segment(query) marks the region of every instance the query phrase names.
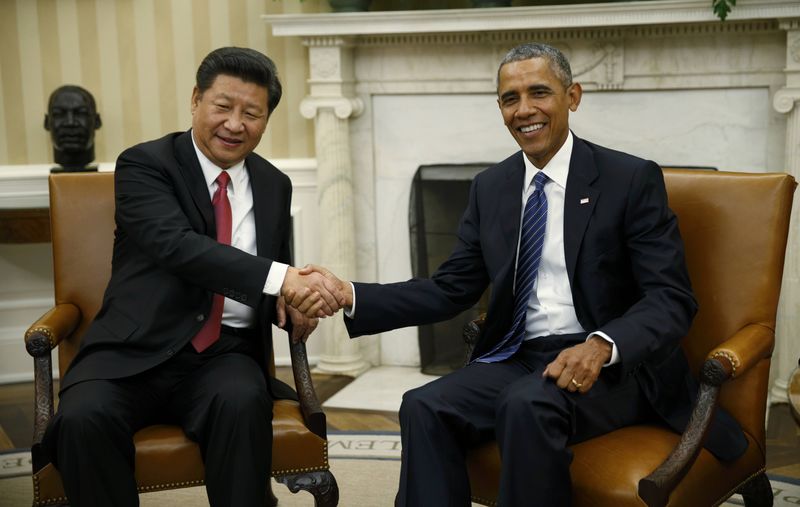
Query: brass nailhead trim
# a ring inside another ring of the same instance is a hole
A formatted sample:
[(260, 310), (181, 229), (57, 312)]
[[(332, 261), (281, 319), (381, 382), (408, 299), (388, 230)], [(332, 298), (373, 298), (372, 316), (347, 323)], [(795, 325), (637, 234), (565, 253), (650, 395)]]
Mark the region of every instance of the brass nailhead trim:
[(51, 329), (47, 327), (36, 327), (29, 329), (26, 333), (26, 338), (33, 334), (37, 332), (44, 334), (48, 339), (51, 349), (55, 348), (56, 344), (55, 344)]
[(159, 484), (147, 486), (138, 486), (137, 488), (139, 492), (150, 492), (163, 490), (168, 489), (174, 489), (186, 487), (198, 486), (204, 484), (204, 480), (194, 480), (190, 481), (187, 481), (168, 483)]
[(749, 481), (756, 476), (762, 473), (765, 473), (766, 469), (762, 468), (756, 472), (752, 474), (746, 479), (725, 494), (721, 499), (714, 503), (713, 507), (717, 507), (723, 503), (739, 489), (743, 485)]
[(32, 476), (34, 485), (34, 500), (33, 507), (43, 507), (49, 505), (53, 505), (59, 503), (64, 503), (69, 500), (65, 496), (52, 498), (44, 500), (40, 500), (40, 487), (38, 474), (35, 474)]
[(739, 362), (734, 355), (726, 351), (717, 351), (712, 357), (716, 358), (721, 357), (725, 358), (731, 365), (732, 369), (731, 376), (732, 378), (736, 376), (736, 369), (740, 366)]
[(308, 472), (328, 470), (330, 469), (328, 459), (328, 451), (327, 440), (323, 440), (322, 450), (323, 458), (323, 465), (293, 469), (277, 470), (273, 470), (271, 474), (274, 478), (279, 476), (294, 474), (302, 472)]
[[(327, 440), (323, 440), (322, 450), (323, 460), (323, 465), (293, 469), (277, 470), (272, 471), (271, 476), (276, 477), (284, 475), (289, 475), (304, 472), (309, 472), (329, 470), (328, 451)], [(147, 486), (137, 486), (138, 492), (149, 492), (186, 487), (198, 486), (204, 484), (204, 480), (194, 480), (179, 482), (158, 484)], [(52, 502), (66, 502), (69, 500), (65, 497), (59, 497), (45, 501), (39, 500), (39, 479), (37, 475), (33, 475), (34, 489), (34, 507), (42, 507), (53, 504)]]

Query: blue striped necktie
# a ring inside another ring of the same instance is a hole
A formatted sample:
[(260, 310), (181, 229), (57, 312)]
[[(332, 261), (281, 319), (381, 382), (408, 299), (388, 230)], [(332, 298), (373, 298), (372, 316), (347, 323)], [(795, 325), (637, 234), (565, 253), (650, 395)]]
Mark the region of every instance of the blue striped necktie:
[(527, 200), (522, 222), (515, 286), (514, 312), (511, 328), (501, 341), (487, 353), (476, 359), (476, 361), (488, 363), (502, 361), (512, 356), (519, 348), (525, 336), (526, 318), (529, 300), (537, 275), (541, 259), (547, 220), (547, 201), (544, 191), (544, 186), (548, 180), (547, 176), (540, 170), (534, 177), (534, 190)]

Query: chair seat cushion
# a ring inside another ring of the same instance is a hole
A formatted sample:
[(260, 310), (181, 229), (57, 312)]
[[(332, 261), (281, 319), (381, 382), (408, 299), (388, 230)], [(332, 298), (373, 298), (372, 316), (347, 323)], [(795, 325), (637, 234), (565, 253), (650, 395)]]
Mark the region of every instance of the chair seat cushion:
[[(144, 428), (135, 434), (134, 441), (136, 449), (135, 472), (139, 492), (153, 491), (200, 485), (204, 483), (204, 469), (199, 447), (196, 443), (188, 439), (179, 427), (168, 425), (155, 425)], [(297, 402), (292, 400), (276, 400), (273, 409), (273, 453), (272, 476), (289, 475), (328, 469), (327, 442), (306, 428)], [(66, 501), (60, 476), (51, 463), (33, 475), (35, 506), (50, 505)]]
[[(624, 428), (573, 446), (574, 458), (570, 469), (573, 485), (573, 506), (578, 507), (610, 507), (645, 506), (637, 493), (639, 480), (647, 476), (663, 462), (678, 442), (680, 436), (663, 427), (641, 425)], [(695, 507), (702, 505), (712, 505), (728, 496), (737, 487), (751, 476), (753, 470), (763, 470), (765, 461), (763, 450), (747, 435), (749, 445), (744, 455), (733, 463), (723, 463), (703, 449), (688, 474), (672, 493), (669, 506)], [(495, 441), (471, 451), (468, 456), (468, 466), (473, 499), (487, 505), (493, 505), (499, 487), (500, 457)]]

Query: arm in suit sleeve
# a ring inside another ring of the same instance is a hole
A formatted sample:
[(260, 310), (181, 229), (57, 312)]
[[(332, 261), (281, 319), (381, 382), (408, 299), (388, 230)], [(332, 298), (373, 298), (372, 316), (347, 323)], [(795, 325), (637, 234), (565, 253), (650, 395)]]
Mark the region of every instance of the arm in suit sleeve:
[(634, 280), (640, 295), (624, 314), (602, 325), (599, 329), (614, 339), (619, 350), (623, 372), (629, 372), (645, 359), (657, 360), (670, 354), (686, 334), (697, 309), (697, 305), (692, 292), (685, 261), (683, 243), (679, 232), (677, 218), (669, 208), (662, 172), (656, 164), (648, 161), (645, 165), (635, 170), (632, 178), (624, 220), (625, 242)]
[[(121, 240), (131, 242), (130, 247), (139, 249), (162, 270), (216, 293), (223, 293), (233, 288), (240, 295), (236, 300), (253, 307), (258, 307), (272, 260), (251, 255), (231, 246), (220, 244), (214, 239), (198, 231), (203, 227), (202, 219), (185, 181), (174, 167), (169, 171), (163, 163), (144, 149), (134, 147), (121, 154), (117, 162), (115, 175), (116, 219)], [(194, 221), (190, 221), (190, 214), (194, 215)]]
[(422, 325), (448, 319), (469, 308), (479, 299), (489, 282), (481, 244), (479, 198), (480, 175), (472, 182), (468, 206), (462, 218), (458, 229), (456, 246), (450, 256), (429, 279), (412, 279), (404, 282), (385, 284), (354, 283), (358, 306), (354, 319), (344, 318), (351, 337), (372, 334), (402, 327)]

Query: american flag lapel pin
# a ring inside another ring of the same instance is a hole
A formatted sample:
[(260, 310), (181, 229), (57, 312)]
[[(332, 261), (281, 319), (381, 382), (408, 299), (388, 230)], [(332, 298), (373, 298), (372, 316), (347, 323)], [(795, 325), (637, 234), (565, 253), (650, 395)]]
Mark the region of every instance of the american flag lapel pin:
[(590, 203), (589, 202), (589, 198), (587, 197), (585, 197), (581, 199), (580, 202), (581, 205)]

